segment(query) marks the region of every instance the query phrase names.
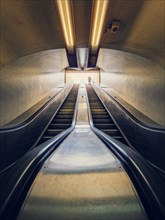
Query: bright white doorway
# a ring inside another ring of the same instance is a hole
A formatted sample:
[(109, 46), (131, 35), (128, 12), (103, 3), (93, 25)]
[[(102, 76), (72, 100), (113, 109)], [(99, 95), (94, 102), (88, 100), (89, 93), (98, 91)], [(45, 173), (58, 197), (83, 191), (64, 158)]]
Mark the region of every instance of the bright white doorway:
[(99, 70), (87, 71), (79, 71), (70, 70), (66, 71), (66, 83), (71, 82), (69, 81), (74, 81), (74, 83), (87, 83), (88, 81), (88, 77), (90, 76), (94, 82), (95, 81), (97, 83), (99, 83)]

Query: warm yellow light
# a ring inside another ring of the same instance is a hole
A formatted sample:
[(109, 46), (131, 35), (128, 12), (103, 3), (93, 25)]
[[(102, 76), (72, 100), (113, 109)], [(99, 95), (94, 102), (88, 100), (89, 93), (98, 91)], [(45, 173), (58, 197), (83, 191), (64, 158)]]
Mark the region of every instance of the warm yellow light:
[(63, 30), (66, 43), (69, 48), (74, 46), (73, 26), (72, 21), (71, 11), (70, 0), (56, 0), (59, 12), (62, 25)]
[(91, 44), (92, 48), (97, 48), (100, 42), (104, 22), (107, 9), (109, 1), (110, 0), (94, 0), (94, 10), (93, 17), (92, 21), (93, 21), (92, 27), (91, 40)]

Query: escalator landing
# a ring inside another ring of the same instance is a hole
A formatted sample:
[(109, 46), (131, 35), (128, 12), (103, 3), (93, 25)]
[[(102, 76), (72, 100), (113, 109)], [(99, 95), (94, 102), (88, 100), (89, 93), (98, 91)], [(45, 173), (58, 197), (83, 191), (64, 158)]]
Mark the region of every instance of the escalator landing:
[(57, 220), (68, 219), (76, 220), (81, 219), (85, 220), (110, 219), (140, 219), (138, 220), (147, 219), (144, 211), (132, 185), (127, 175), (120, 164), (106, 147), (92, 131), (88, 126), (81, 126), (76, 128), (60, 146), (49, 160), (45, 164), (39, 173), (27, 197), (25, 204), (18, 217), (19, 220), (34, 219), (47, 220), (59, 219)]
[[(38, 174), (31, 188), (17, 219), (18, 220), (55, 220), (53, 219), (62, 220), (105, 220), (112, 219), (116, 220), (121, 219), (125, 219), (140, 220), (147, 219), (144, 209), (130, 180), (120, 163), (111, 152), (97, 136), (92, 131), (87, 120), (85, 100), (84, 96), (79, 99), (78, 122), (74, 130), (62, 143), (44, 165)], [(80, 123), (83, 117), (83, 123)]]

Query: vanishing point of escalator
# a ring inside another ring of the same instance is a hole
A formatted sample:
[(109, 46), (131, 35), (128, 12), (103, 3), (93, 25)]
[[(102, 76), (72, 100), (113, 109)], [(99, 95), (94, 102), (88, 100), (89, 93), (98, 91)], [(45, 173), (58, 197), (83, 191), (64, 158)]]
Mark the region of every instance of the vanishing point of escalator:
[(73, 118), (75, 108), (77, 97), (79, 85), (77, 84), (75, 84), (68, 95), (60, 108), (57, 113), (54, 117), (45, 131), (39, 141), (37, 145), (41, 144), (46, 141), (60, 133), (71, 126)]
[(94, 90), (91, 85), (87, 85), (87, 90), (89, 102), (90, 107), (93, 121), (94, 126), (98, 129), (102, 131), (119, 141), (127, 145), (129, 145), (128, 144), (117, 127), (112, 118), (109, 114), (106, 109), (102, 103)]

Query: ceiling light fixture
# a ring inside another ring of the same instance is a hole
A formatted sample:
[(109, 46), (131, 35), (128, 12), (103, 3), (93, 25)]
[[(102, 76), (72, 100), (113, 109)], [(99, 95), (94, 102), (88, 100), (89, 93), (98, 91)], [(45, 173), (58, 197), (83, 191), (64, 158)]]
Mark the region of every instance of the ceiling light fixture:
[(94, 0), (93, 12), (92, 19), (92, 24), (91, 41), (90, 40), (92, 49), (97, 50), (98, 47), (100, 42), (101, 36), (103, 30), (104, 20), (105, 22), (105, 17), (109, 2), (109, 0)]
[(61, 21), (64, 35), (67, 47), (69, 48), (67, 49), (70, 49), (74, 47), (74, 35), (72, 18), (71, 11), (71, 1), (69, 0), (56, 0)]

